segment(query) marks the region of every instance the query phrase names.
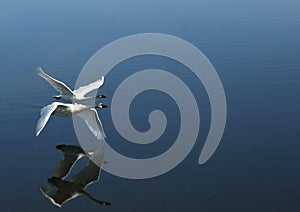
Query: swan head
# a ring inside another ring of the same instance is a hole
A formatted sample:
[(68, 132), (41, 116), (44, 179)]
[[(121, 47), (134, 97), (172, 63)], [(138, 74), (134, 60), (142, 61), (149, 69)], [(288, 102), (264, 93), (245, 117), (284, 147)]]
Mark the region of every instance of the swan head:
[(97, 104), (95, 107), (98, 108), (106, 108), (108, 107), (104, 104), (102, 103)]
[(54, 98), (58, 100), (61, 99), (61, 96), (51, 96)]
[(106, 96), (102, 94), (98, 94), (97, 93), (96, 98), (106, 98)]

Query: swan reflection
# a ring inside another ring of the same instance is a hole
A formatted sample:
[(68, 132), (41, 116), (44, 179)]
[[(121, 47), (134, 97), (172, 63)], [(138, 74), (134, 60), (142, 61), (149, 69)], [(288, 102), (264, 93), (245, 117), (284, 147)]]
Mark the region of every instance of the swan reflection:
[(97, 163), (103, 165), (104, 161), (104, 148), (99, 148), (92, 152), (88, 152), (87, 154), (91, 155), (91, 159), (88, 161), (87, 165), (83, 168), (69, 180), (64, 179), (69, 173), (76, 161), (82, 157), (86, 154), (81, 147), (72, 145), (59, 145), (55, 147), (62, 151), (64, 155), (62, 159), (59, 161), (51, 178), (49, 178), (46, 185), (40, 189), (44, 196), (48, 198), (52, 203), (60, 207), (67, 201), (76, 197), (79, 195), (84, 195), (90, 199), (104, 206), (110, 205), (110, 203), (105, 201), (99, 200), (95, 198), (85, 191), (85, 188), (93, 183), (98, 181), (99, 179), (101, 168), (94, 164), (92, 160), (100, 161)]

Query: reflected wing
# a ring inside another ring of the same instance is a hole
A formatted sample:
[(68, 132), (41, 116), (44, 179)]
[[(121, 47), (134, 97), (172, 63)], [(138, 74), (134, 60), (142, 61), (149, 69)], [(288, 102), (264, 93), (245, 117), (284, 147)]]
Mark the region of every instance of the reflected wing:
[(44, 196), (50, 200), (54, 205), (61, 207), (61, 205), (70, 199), (71, 199), (76, 196), (73, 196), (69, 193), (62, 192), (64, 191), (59, 188), (55, 188), (54, 186), (50, 188), (52, 189), (48, 189), (40, 188), (40, 190)]
[(96, 181), (99, 179), (100, 169), (100, 168), (91, 161), (89, 161), (87, 166), (85, 167), (77, 174), (71, 179), (71, 182), (73, 182), (82, 186), (85, 187), (91, 183)]
[(73, 96), (73, 91), (67, 86), (62, 82), (61, 82), (46, 74), (41, 68), (42, 67), (38, 67), (37, 72), (38, 70), (37, 74), (46, 80), (53, 88), (59, 92), (60, 92), (60, 94), (69, 96)]
[(79, 158), (79, 155), (71, 154), (64, 154), (63, 158), (59, 161), (54, 171), (53, 176), (54, 177), (61, 178), (61, 179), (65, 177), (69, 172), (78, 158)]
[(56, 145), (56, 149), (62, 151), (63, 154), (71, 154), (76, 155), (85, 154), (84, 150), (79, 146), (75, 145), (65, 144), (59, 144), (61, 145)]
[(49, 119), (51, 115), (55, 110), (59, 104), (60, 103), (54, 102), (51, 104), (46, 106), (41, 109), (40, 117), (37, 124), (36, 129), (36, 135), (37, 137), (45, 126)]
[(95, 164), (92, 160), (97, 161), (97, 164), (101, 166), (103, 166), (102, 165), (104, 161), (104, 148), (102, 147), (95, 151), (93, 155), (86, 166), (78, 173), (71, 179), (71, 182), (78, 184), (84, 187), (96, 181), (98, 181), (100, 174), (100, 172), (101, 168)]
[(94, 90), (99, 88), (99, 87), (103, 85), (104, 81), (104, 77), (103, 75), (100, 79), (85, 86), (82, 86), (75, 90), (73, 92), (76, 97), (76, 98), (80, 99), (84, 98), (85, 95), (90, 92)]
[(77, 113), (77, 114), (86, 124), (89, 129), (98, 140), (104, 140), (106, 137), (103, 127), (97, 112), (96, 109), (92, 108), (88, 109), (90, 110), (85, 110), (81, 112)]

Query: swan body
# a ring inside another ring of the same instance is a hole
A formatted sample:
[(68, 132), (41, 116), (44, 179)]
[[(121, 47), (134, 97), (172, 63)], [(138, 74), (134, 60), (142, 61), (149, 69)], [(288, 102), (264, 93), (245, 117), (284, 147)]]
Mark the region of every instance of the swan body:
[(56, 79), (55, 79), (44, 72), (41, 67), (38, 67), (37, 72), (37, 74), (43, 78), (56, 90), (61, 94), (53, 96), (53, 98), (62, 100), (69, 103), (74, 102), (79, 102), (88, 100), (96, 98), (106, 98), (104, 94), (99, 94), (95, 96), (88, 96), (90, 97), (84, 96), (87, 94), (92, 91), (97, 89), (104, 84), (104, 76), (97, 80), (96, 81), (84, 86), (82, 86), (77, 89), (73, 91), (64, 83)]
[(73, 104), (57, 102), (54, 102), (46, 106), (41, 109), (40, 117), (37, 124), (36, 129), (36, 136), (38, 136), (45, 126), (52, 115), (55, 115), (63, 117), (68, 116), (78, 115), (85, 123), (89, 129), (98, 140), (102, 140), (107, 137), (106, 136), (101, 122), (97, 112), (95, 108), (93, 107), (99, 108), (103, 108), (107, 107), (107, 106), (101, 103), (95, 106), (87, 106), (80, 104), (75, 103)]

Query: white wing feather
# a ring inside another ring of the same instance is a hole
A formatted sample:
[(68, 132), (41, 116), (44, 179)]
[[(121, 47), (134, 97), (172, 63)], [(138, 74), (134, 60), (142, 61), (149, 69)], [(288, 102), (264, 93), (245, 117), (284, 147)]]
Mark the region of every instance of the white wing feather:
[(37, 72), (38, 70), (37, 74), (46, 80), (52, 87), (63, 95), (72, 96), (74, 95), (72, 90), (66, 85), (63, 82), (59, 81), (48, 75), (43, 71), (41, 67), (38, 67)]
[(80, 99), (85, 97), (85, 95), (94, 90), (99, 88), (99, 87), (103, 85), (104, 81), (104, 77), (103, 75), (100, 79), (87, 85), (79, 87), (79, 88), (73, 91), (74, 95), (76, 96), (76, 98)]
[[(104, 162), (104, 148), (103, 146), (95, 150), (94, 154), (91, 157), (86, 167), (85, 167), (78, 173), (73, 177), (72, 176), (71, 182), (82, 185), (85, 187), (94, 182), (98, 181), (100, 177), (101, 169)], [(94, 163), (95, 160), (98, 163)]]
[(103, 127), (97, 112), (96, 109), (92, 108), (88, 109), (90, 110), (85, 110), (80, 112), (75, 115), (78, 115), (84, 121), (89, 129), (98, 140), (104, 140), (106, 137)]
[(46, 106), (41, 109), (40, 117), (37, 124), (36, 129), (36, 136), (38, 136), (45, 126), (49, 119), (51, 115), (55, 110), (59, 104), (60, 103), (54, 102), (51, 104)]

